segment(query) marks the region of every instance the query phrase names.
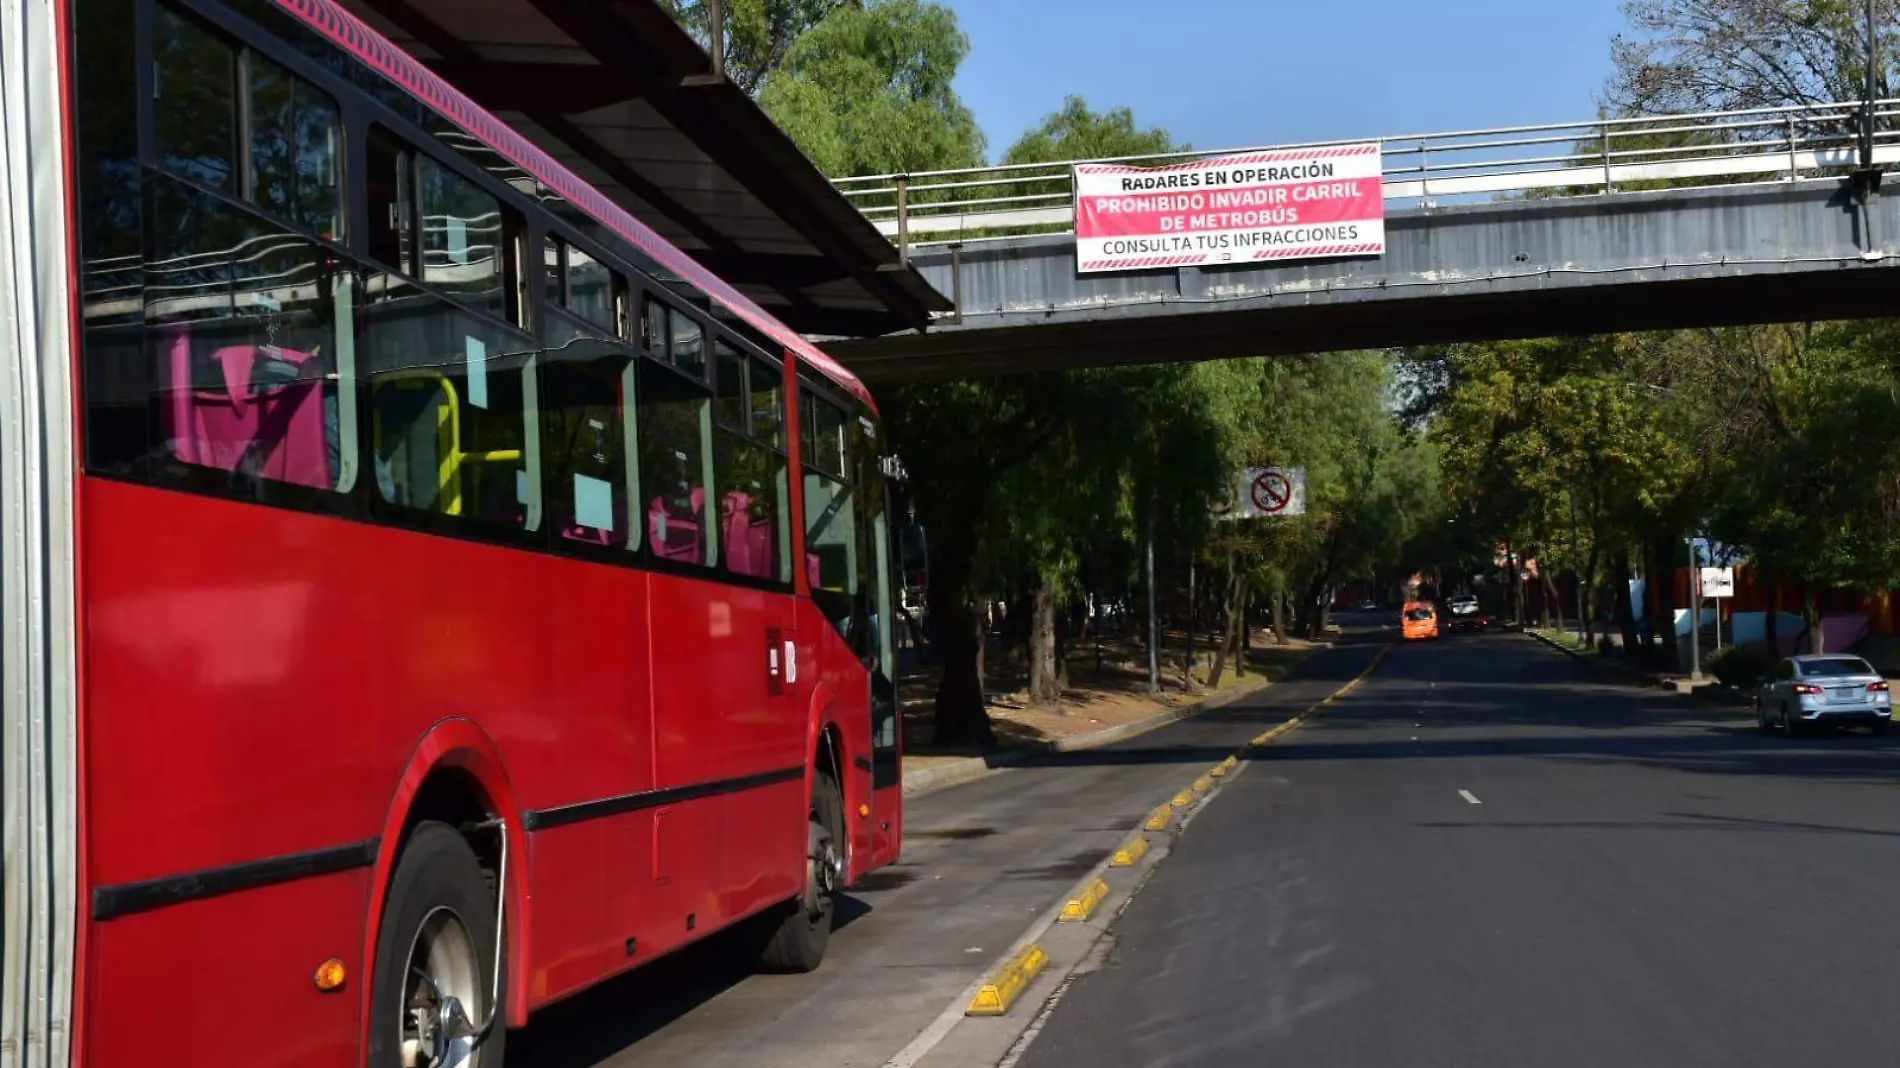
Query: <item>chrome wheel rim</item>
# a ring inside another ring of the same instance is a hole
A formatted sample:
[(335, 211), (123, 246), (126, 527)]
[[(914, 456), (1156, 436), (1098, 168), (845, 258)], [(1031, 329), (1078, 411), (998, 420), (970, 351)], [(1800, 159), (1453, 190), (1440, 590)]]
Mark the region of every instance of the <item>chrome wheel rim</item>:
[(808, 839), (806, 911), (808, 919), (814, 922), (822, 920), (828, 913), (832, 896), (840, 884), (843, 864), (830, 831), (824, 825), (816, 811), (810, 813)]
[(475, 1063), (475, 1043), (472, 1034), (443, 1039), (439, 1034), (441, 1010), (449, 998), (455, 998), (470, 1018), (482, 1018), (484, 1009), (479, 956), (467, 927), (453, 909), (437, 905), (418, 926), (408, 954), (398, 1016), (400, 1062), (409, 1068), (467, 1068)]

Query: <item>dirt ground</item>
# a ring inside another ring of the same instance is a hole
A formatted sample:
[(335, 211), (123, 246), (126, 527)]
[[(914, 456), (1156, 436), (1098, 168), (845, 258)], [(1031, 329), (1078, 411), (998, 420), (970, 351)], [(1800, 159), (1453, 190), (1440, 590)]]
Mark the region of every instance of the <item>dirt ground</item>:
[[(1185, 689), (1181, 668), (1186, 652), (1185, 634), (1170, 632), (1161, 659), (1161, 693), (1149, 695), (1145, 648), (1133, 639), (1103, 640), (1099, 670), (1094, 642), (1080, 643), (1069, 656), (1069, 685), (1055, 705), (1034, 706), (1028, 702), (1022, 656), (990, 654), (986, 682), (990, 715), (1000, 748), (1010, 748), (1111, 728), (1206, 699), (1209, 695), (1280, 679), (1320, 643), (1291, 638), (1286, 646), (1275, 644), (1270, 633), (1256, 634), (1244, 676), (1237, 675), (1231, 661), (1217, 690), (1206, 685), (1214, 637), (1197, 635), (1195, 684)], [(934, 741), (934, 697), (940, 672), (934, 665), (907, 674), (899, 686), (904, 718), (905, 769), (916, 770), (982, 753), (977, 747), (937, 746)]]

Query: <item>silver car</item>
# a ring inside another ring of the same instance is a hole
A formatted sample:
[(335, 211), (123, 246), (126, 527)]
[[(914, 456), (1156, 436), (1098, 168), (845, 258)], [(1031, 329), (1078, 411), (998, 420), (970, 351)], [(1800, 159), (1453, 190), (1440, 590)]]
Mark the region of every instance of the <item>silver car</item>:
[(1885, 733), (1891, 718), (1891, 694), (1888, 682), (1861, 657), (1840, 655), (1801, 655), (1778, 661), (1771, 675), (1761, 680), (1756, 699), (1758, 727), (1765, 732), (1777, 727), (1791, 736), (1815, 725), (1866, 725), (1876, 734)]

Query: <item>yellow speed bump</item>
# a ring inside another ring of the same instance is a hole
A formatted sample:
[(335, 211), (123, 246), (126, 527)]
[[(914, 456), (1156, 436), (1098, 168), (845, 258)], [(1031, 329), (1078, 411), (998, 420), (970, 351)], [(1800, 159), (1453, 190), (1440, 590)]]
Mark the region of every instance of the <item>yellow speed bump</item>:
[(1165, 829), (1171, 821), (1173, 816), (1172, 806), (1164, 805), (1153, 811), (1144, 826), (1148, 831), (1160, 831)]
[(1138, 836), (1129, 841), (1116, 851), (1111, 861), (1111, 866), (1120, 867), (1132, 866), (1149, 851), (1149, 844), (1146, 838)]
[(1210, 778), (1204, 776), (1194, 781), (1192, 785), (1192, 790), (1196, 793), (1207, 793), (1212, 787), (1212, 783)]
[(1183, 808), (1191, 806), (1196, 799), (1194, 793), (1190, 790), (1184, 790), (1177, 794), (1171, 801), (1172, 806), (1176, 808)]
[(1047, 966), (1049, 958), (1039, 945), (1031, 944), (1009, 960), (981, 986), (965, 1011), (968, 1016), (998, 1016), (1006, 1014), (1035, 977)]
[(1088, 920), (1110, 893), (1108, 885), (1102, 878), (1097, 878), (1079, 895), (1069, 900), (1065, 905), (1059, 917), (1061, 922), (1078, 922)]
[(1218, 778), (1225, 777), (1228, 773), (1228, 766), (1224, 763), (1213, 766), (1208, 773), (1210, 777)]

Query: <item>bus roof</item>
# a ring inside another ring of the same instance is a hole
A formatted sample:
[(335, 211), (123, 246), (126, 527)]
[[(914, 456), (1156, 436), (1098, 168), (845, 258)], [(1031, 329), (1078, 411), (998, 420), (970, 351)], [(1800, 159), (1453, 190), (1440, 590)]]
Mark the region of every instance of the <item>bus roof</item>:
[(424, 103), (639, 249), (665, 270), (705, 292), (712, 301), (785, 347), (795, 358), (823, 373), (868, 405), (875, 405), (867, 388), (842, 365), (581, 178), (347, 9), (335, 0), (273, 0), (276, 4), (408, 91)]

